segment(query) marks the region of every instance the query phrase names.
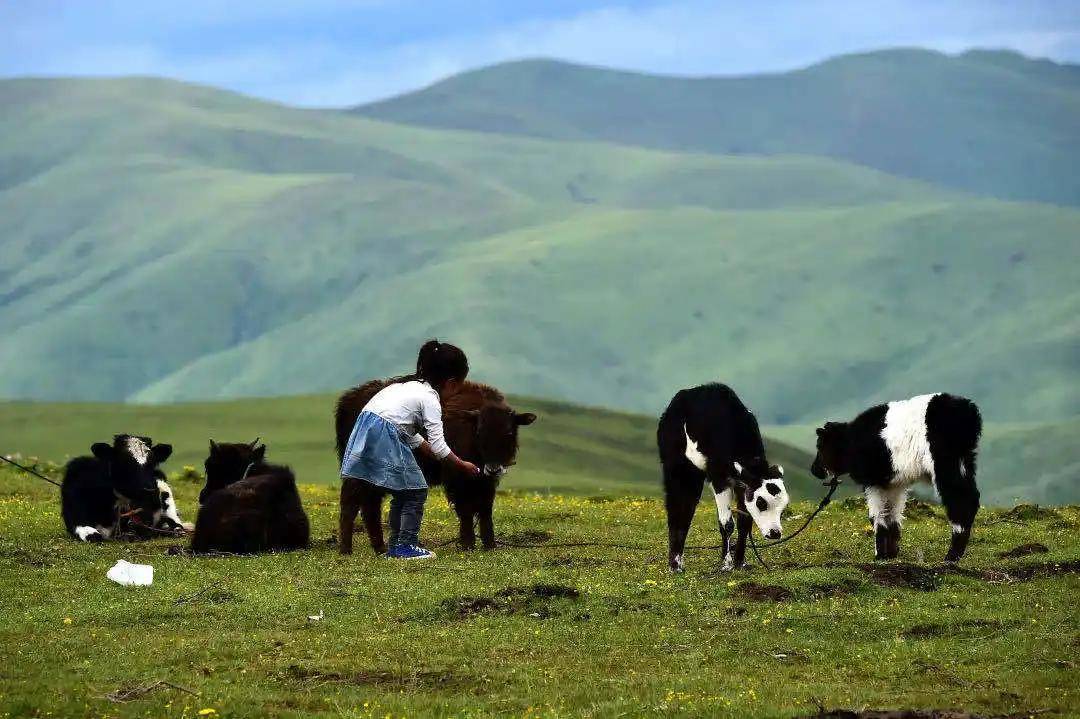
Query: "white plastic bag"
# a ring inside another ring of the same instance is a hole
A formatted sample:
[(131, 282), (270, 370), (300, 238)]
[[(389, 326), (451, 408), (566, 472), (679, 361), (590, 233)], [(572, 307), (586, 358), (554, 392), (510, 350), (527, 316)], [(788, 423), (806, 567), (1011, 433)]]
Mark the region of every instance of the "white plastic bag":
[(147, 565), (130, 563), (124, 560), (118, 560), (114, 566), (107, 572), (107, 578), (119, 584), (126, 586), (150, 586), (153, 581), (153, 566)]

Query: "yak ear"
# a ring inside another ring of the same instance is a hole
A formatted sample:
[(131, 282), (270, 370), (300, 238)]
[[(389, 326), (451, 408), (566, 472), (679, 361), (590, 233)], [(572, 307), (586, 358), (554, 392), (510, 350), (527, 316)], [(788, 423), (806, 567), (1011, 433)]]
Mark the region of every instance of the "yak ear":
[(773, 477), (782, 479), (784, 476), (784, 469), (782, 465), (773, 465), (770, 469), (770, 474), (775, 476)]
[(824, 428), (820, 427), (816, 429), (816, 433), (818, 437), (820, 437), (824, 435)]
[(164, 462), (171, 456), (173, 449), (170, 444), (160, 444), (152, 446), (151, 453), (155, 464), (159, 464)]
[(264, 459), (266, 451), (266, 444), (258, 446), (253, 450), (252, 457), (253, 461), (258, 462), (262, 462)]
[(537, 420), (537, 415), (533, 413), (515, 413), (514, 419), (517, 425), (522, 426), (530, 425)]
[(218, 445), (213, 439), (209, 439), (209, 450), (212, 455), (218, 451)]
[(110, 444), (102, 442), (99, 442), (92, 444), (91, 449), (92, 454), (99, 459), (104, 460), (109, 460), (112, 456), (113, 452), (113, 448)]

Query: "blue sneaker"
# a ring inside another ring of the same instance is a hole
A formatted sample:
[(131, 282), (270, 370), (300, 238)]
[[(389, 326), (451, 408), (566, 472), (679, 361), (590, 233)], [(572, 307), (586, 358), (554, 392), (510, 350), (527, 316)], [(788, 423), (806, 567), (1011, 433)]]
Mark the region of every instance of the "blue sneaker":
[(409, 560), (416, 559), (431, 559), (436, 557), (435, 553), (417, 545), (405, 544), (398, 544), (390, 547), (387, 553), (387, 557), (395, 559)]

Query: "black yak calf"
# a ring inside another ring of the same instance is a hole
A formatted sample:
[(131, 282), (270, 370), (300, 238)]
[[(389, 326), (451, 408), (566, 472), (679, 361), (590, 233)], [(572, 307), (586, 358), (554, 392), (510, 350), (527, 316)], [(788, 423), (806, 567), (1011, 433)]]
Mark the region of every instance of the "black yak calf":
[(899, 552), (900, 526), (909, 488), (918, 482), (929, 482), (937, 491), (952, 527), (951, 545), (944, 561), (956, 562), (964, 555), (979, 506), (979, 495), (975, 479), (977, 447), (982, 428), (981, 415), (976, 405), (968, 399), (938, 392), (875, 406), (863, 412), (850, 422), (829, 422), (817, 430), (817, 454), (810, 471), (817, 477), (848, 475), (864, 488), (870, 519), (875, 528), (876, 559), (881, 560), (896, 558)]
[(200, 494), (200, 506), (191, 546), (194, 553), (221, 552), (243, 554), (301, 549), (310, 546), (309, 521), (303, 509), (293, 473), (289, 467), (265, 463), (266, 445), (216, 443), (211, 440), (209, 456), (205, 462), (206, 485)]
[[(485, 549), (494, 549), (493, 506), (497, 487), (502, 476), (516, 462), (519, 428), (534, 423), (536, 414), (518, 413), (507, 404), (504, 395), (495, 388), (476, 382), (464, 381), (461, 390), (443, 404), (443, 422), (446, 441), (455, 454), (481, 468), (480, 477), (468, 476), (453, 468), (417, 455), (417, 460), (430, 486), (443, 485), (450, 504), (459, 518), (459, 544), (465, 549), (475, 549), (477, 524), (482, 544)], [(365, 482), (342, 478), (339, 530), (339, 547), (342, 554), (351, 554), (355, 519), (359, 510), (373, 550), (380, 554), (386, 551), (382, 525), (382, 500), (386, 492)], [(342, 458), (356, 420), (367, 403), (378, 391), (401, 378), (372, 381), (349, 390), (340, 397), (336, 408), (335, 421), (338, 457)]]
[(91, 445), (92, 456), (79, 456), (67, 463), (61, 489), (61, 512), (68, 534), (82, 541), (98, 542), (117, 536), (121, 529), (144, 539), (163, 532), (184, 532), (191, 527), (181, 521), (171, 489), (159, 467), (171, 454), (173, 448), (167, 444), (154, 445), (150, 438), (130, 435), (116, 435), (112, 444), (101, 442)]
[[(676, 572), (683, 571), (685, 543), (706, 479), (713, 489), (722, 541), (725, 570), (744, 566), (746, 541), (753, 521), (766, 538), (775, 539), (781, 537), (781, 515), (789, 500), (783, 480), (783, 467), (768, 464), (757, 420), (732, 390), (723, 384), (707, 384), (677, 392), (658, 421), (657, 440), (662, 466), (669, 539), (669, 568)], [(740, 511), (734, 520), (731, 505), (733, 494)], [(730, 537), (737, 524), (738, 533), (734, 548), (730, 548)]]

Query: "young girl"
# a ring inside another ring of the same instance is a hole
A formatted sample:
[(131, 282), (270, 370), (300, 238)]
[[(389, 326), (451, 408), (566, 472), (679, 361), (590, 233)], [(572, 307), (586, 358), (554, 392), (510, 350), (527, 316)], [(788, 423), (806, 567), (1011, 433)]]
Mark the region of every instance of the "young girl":
[[(464, 352), (454, 345), (430, 340), (419, 351), (415, 375), (405, 381), (389, 385), (377, 393), (365, 406), (355, 424), (345, 451), (341, 471), (343, 482), (356, 481), (366, 482), (390, 493), (390, 540), (387, 556), (398, 559), (433, 559), (434, 553), (418, 546), (418, 538), (428, 486), (413, 454), (417, 450), (440, 461), (454, 465), (466, 473), (478, 475), (480, 470), (473, 464), (457, 457), (445, 442), (441, 413), (441, 400), (457, 392), (468, 373), (468, 362)], [(422, 428), (427, 436), (426, 440), (418, 432)]]

